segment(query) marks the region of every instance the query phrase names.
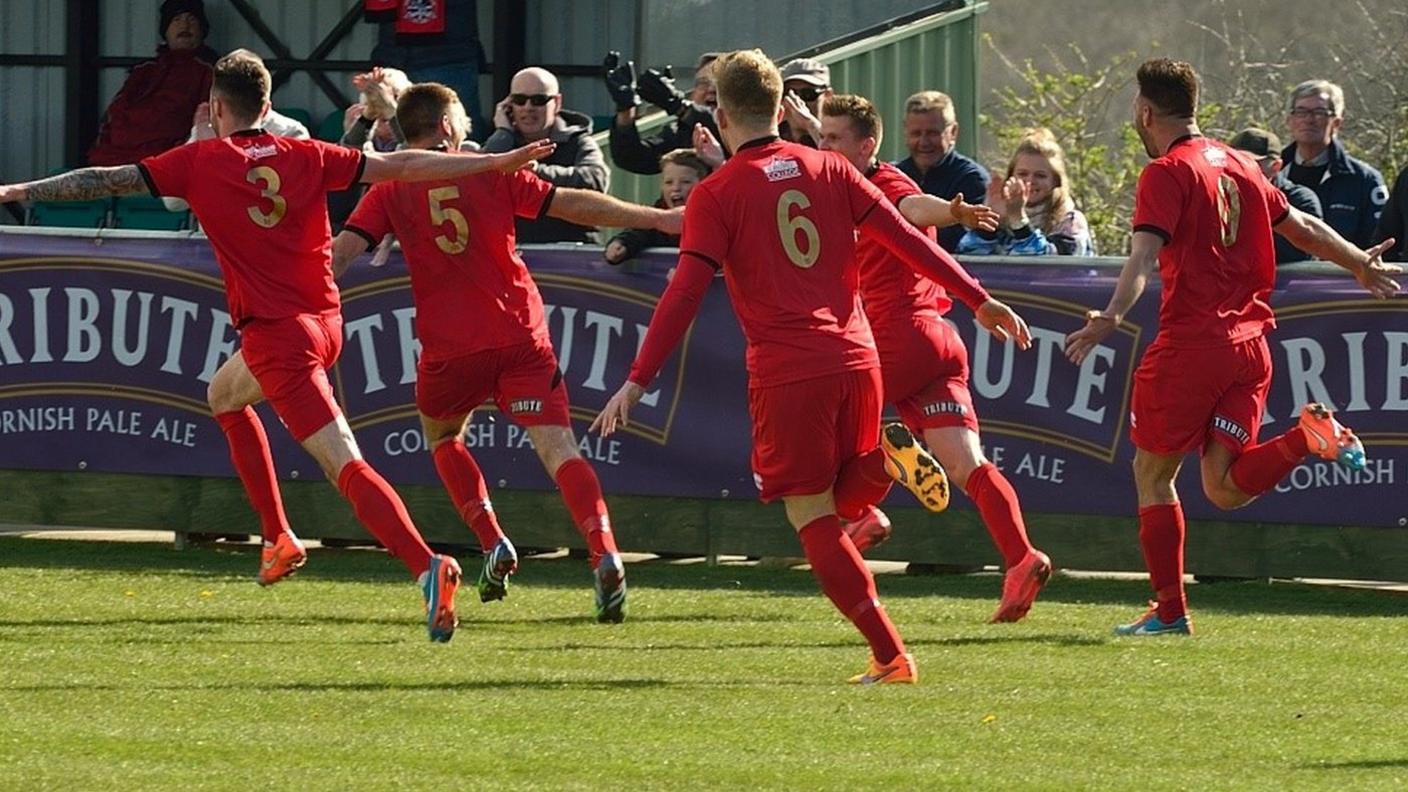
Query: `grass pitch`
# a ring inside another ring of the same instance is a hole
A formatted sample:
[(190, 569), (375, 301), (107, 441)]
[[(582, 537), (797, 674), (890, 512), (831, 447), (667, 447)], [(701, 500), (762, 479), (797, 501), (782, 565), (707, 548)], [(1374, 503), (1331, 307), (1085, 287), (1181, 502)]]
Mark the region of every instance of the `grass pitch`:
[(527, 559), (506, 601), (482, 606), (472, 594), (461, 598), (462, 626), (451, 645), (431, 645), (425, 637), (418, 594), (395, 561), (377, 552), (315, 551), (303, 574), (268, 591), (254, 585), (255, 548), (202, 548), (181, 553), (161, 545), (0, 538), (0, 787), (7, 790), (328, 789), (443, 788), (796, 789), (1402, 789), (1408, 786), (1408, 621), (1402, 596), (1291, 585), (1229, 584), (1193, 587), (1196, 638), (1114, 639), (1109, 627), (1137, 615), (1148, 590), (1142, 581), (1056, 579), (1024, 623), (986, 625), (1001, 583), (996, 576), (951, 578), (880, 577), (881, 593), (919, 661), (921, 685), (859, 689), (841, 683), (864, 667), (867, 650), (802, 571), (641, 563), (630, 566), (630, 618), (620, 627), (591, 622), (590, 578), (583, 561)]

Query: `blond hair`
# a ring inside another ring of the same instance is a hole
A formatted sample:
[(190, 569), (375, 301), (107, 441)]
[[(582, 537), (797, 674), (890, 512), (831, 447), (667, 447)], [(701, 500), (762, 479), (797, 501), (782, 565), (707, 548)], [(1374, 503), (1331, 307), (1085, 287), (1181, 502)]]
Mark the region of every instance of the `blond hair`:
[(916, 93), (907, 98), (905, 104), (905, 115), (933, 112), (938, 112), (950, 123), (957, 119), (952, 99), (946, 94), (939, 91), (930, 90)]
[(744, 126), (768, 126), (775, 122), (780, 105), (782, 89), (782, 79), (777, 67), (760, 49), (727, 52), (714, 61), (714, 76), (719, 106), (738, 123)]
[(1017, 159), (1022, 154), (1036, 155), (1045, 158), (1052, 172), (1054, 184), (1050, 194), (1034, 212), (1039, 215), (1039, 226), (1044, 233), (1050, 233), (1075, 207), (1070, 191), (1063, 151), (1052, 132), (1043, 126), (1026, 130), (1017, 145), (1006, 172), (1006, 178), (1011, 178), (1016, 167)]

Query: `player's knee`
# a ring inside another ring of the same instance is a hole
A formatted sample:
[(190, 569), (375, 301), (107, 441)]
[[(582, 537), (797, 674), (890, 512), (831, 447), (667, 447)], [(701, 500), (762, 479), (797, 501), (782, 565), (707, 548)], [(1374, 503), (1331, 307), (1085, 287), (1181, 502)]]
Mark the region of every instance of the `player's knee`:
[(1240, 508), (1250, 502), (1251, 497), (1242, 492), (1235, 487), (1214, 482), (1205, 481), (1203, 487), (1206, 497), (1218, 509), (1228, 511)]

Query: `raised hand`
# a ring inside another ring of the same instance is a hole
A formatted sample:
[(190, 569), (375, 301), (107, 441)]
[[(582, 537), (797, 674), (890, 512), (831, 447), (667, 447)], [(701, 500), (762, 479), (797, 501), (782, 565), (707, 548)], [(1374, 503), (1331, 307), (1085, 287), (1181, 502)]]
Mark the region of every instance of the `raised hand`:
[(1025, 207), (1029, 191), (1027, 183), (1020, 179), (1013, 177), (1006, 180), (1003, 186), (1003, 195), (1006, 206), (1005, 216), (1010, 227), (1019, 227), (1027, 221)]
[(202, 102), (196, 106), (193, 117), (194, 140), (200, 140), (213, 139), (216, 135), (211, 124), (210, 107), (209, 102)]
[(950, 211), (955, 221), (964, 226), (971, 229), (986, 231), (996, 231), (1000, 220), (1000, 215), (990, 207), (980, 204), (975, 205), (965, 203), (963, 193), (957, 193), (950, 203)]
[(649, 69), (641, 74), (637, 82), (637, 89), (641, 98), (645, 101), (658, 107), (671, 115), (677, 115), (685, 106), (686, 96), (675, 85), (671, 67), (667, 65), (663, 70)]
[(1080, 365), (1093, 349), (1113, 333), (1118, 326), (1120, 320), (1103, 311), (1089, 310), (1086, 315), (1086, 326), (1068, 335), (1065, 340), (1065, 354), (1071, 362)]
[(551, 140), (543, 139), (531, 142), (525, 145), (503, 153), (484, 155), (496, 158), (499, 170), (504, 172), (511, 173), (527, 166), (552, 154), (555, 149), (555, 145)]
[(1007, 211), (1007, 201), (1005, 197), (1004, 186), (1003, 180), (995, 176), (989, 180), (986, 189), (986, 204), (1000, 216), (1005, 216)]
[(635, 64), (631, 60), (621, 61), (619, 52), (609, 51), (603, 62), (605, 82), (618, 112), (636, 108), (640, 103), (640, 98), (637, 93)]
[(1368, 260), (1356, 275), (1356, 280), (1377, 299), (1386, 299), (1395, 295), (1400, 289), (1399, 283), (1389, 276), (1402, 274), (1403, 269), (1400, 265), (1383, 263), (1382, 256), (1385, 252), (1393, 247), (1396, 242), (1395, 238), (1389, 238), (1365, 251)]
[(713, 169), (719, 168), (725, 161), (724, 153), (719, 142), (705, 125), (696, 123), (693, 129), (692, 141), (693, 147), (700, 158)]
[(1028, 349), (1031, 345), (1031, 335), (1028, 325), (1019, 315), (1003, 302), (990, 298), (975, 310), (975, 317), (979, 323), (994, 336), (1002, 341), (1011, 340), (1015, 341), (1020, 349)]
[(602, 437), (608, 437), (620, 428), (629, 427), (628, 415), (630, 411), (643, 397), (645, 390), (638, 385), (628, 380), (621, 387), (611, 398), (589, 428), (589, 432), (598, 431)]

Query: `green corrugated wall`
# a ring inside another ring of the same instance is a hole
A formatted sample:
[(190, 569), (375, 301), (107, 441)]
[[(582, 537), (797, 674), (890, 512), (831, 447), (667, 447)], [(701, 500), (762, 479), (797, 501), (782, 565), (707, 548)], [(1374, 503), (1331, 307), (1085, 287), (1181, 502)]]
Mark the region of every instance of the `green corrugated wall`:
[[(919, 90), (936, 89), (949, 94), (954, 100), (960, 125), (959, 149), (972, 156), (977, 149), (978, 111), (979, 15), (987, 11), (987, 2), (977, 2), (964, 9), (938, 14), (816, 56), (831, 67), (833, 85), (838, 93), (860, 93), (873, 101), (883, 116), (886, 131), (881, 151), (882, 158), (892, 160), (906, 156), (902, 132), (903, 101)], [(611, 175), (611, 193), (620, 198), (649, 204), (659, 196), (658, 176), (639, 176), (616, 168)], [(666, 123), (663, 114), (657, 114), (639, 126), (646, 133)], [(607, 131), (596, 136), (610, 162)]]

